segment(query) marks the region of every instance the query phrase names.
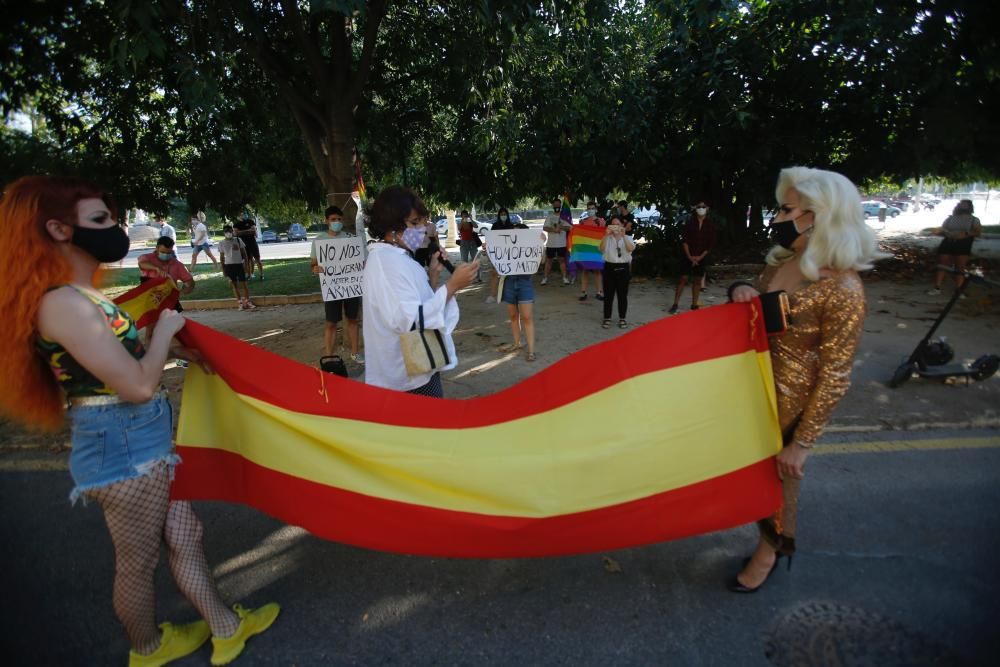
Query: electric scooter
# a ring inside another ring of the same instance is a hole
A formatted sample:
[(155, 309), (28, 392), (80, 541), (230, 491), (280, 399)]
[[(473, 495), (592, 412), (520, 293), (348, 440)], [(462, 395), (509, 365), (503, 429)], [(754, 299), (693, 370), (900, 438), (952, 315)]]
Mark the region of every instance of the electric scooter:
[(962, 377), (976, 381), (984, 380), (994, 375), (1000, 367), (1000, 357), (994, 354), (987, 354), (979, 357), (968, 366), (950, 363), (955, 355), (952, 347), (942, 339), (932, 340), (931, 338), (957, 301), (965, 291), (970, 282), (996, 287), (998, 283), (987, 280), (978, 274), (959, 271), (950, 267), (938, 266), (937, 268), (954, 274), (965, 275), (965, 279), (953, 295), (930, 329), (907, 360), (896, 369), (888, 383), (889, 388), (896, 388), (907, 382), (915, 373), (921, 377), (941, 380)]

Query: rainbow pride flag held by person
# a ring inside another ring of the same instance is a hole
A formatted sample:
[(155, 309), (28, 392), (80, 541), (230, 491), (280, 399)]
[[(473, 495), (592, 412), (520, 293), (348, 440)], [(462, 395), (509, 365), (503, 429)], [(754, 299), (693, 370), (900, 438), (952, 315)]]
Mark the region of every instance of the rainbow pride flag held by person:
[(568, 245), (570, 249), (570, 263), (576, 265), (579, 270), (603, 270), (604, 260), (600, 248), (601, 241), (605, 234), (605, 229), (600, 227), (587, 225), (575, 225), (569, 234)]
[(765, 517), (781, 506), (781, 491), (773, 461), (781, 446), (767, 340), (757, 302), (723, 305), (660, 320), (568, 356), (531, 377), (496, 394), (463, 400), (435, 399), (365, 385), (299, 364), (190, 321), (181, 332), (184, 342), (199, 349), (218, 374), (209, 376), (192, 365), (187, 372), (176, 444), (181, 457), (172, 491), (176, 499), (209, 499), (245, 503), (327, 539), (376, 550), (447, 557), (517, 557), (573, 554), (625, 548), (730, 528)]
[(571, 225), (573, 224), (570, 201), (568, 193), (564, 193), (562, 197), (562, 203), (559, 216), (560, 220)]
[(171, 279), (162, 278), (152, 278), (114, 299), (114, 303), (130, 317), (135, 323), (137, 328), (143, 328), (155, 322), (163, 310), (175, 307), (179, 297), (179, 292)]

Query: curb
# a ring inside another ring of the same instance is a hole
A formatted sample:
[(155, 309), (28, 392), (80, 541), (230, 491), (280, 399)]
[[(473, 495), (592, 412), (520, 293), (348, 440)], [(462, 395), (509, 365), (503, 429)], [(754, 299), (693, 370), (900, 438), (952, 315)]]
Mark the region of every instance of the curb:
[[(320, 292), (307, 294), (285, 295), (269, 295), (252, 297), (253, 303), (258, 306), (270, 306), (303, 304), (322, 303), (322, 297)], [(230, 310), (234, 308), (232, 297), (218, 299), (184, 300), (182, 304), (185, 310), (216, 310), (221, 309)]]

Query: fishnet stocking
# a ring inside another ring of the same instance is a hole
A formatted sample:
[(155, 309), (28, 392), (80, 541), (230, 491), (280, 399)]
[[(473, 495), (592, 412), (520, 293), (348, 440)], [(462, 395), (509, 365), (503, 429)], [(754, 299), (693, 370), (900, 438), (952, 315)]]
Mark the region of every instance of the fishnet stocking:
[(159, 557), (159, 548), (169, 502), (170, 472), (166, 463), (155, 467), (150, 474), (91, 491), (87, 494), (101, 505), (114, 547), (116, 567), (113, 590), (113, 603), (116, 614), (123, 625), (134, 650), (141, 654), (149, 654), (158, 647), (160, 635), (155, 619), (154, 574)]
[(163, 534), (168, 548), (168, 559), (171, 571), (180, 590), (208, 623), (214, 635), (218, 637), (229, 637), (236, 631), (239, 624), (239, 617), (226, 606), (219, 594), (205, 556), (202, 541), (203, 528), (190, 503), (185, 501), (175, 501), (169, 503)]

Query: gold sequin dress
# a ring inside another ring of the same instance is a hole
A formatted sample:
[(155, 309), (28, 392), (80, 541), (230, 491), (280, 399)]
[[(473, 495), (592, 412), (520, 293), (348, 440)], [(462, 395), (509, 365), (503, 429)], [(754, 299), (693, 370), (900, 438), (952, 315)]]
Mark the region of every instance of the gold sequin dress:
[[(855, 271), (843, 271), (804, 285), (788, 295), (791, 320), (785, 333), (770, 339), (779, 420), (786, 445), (794, 441), (810, 447), (817, 440), (836, 406), (848, 389), (855, 353), (862, 331), (865, 312), (865, 297), (861, 279)], [(761, 534), (779, 553), (793, 553), (800, 480), (787, 478), (783, 482), (784, 504), (777, 514), (760, 522)], [(777, 267), (768, 267), (753, 286), (761, 292), (766, 292)]]

